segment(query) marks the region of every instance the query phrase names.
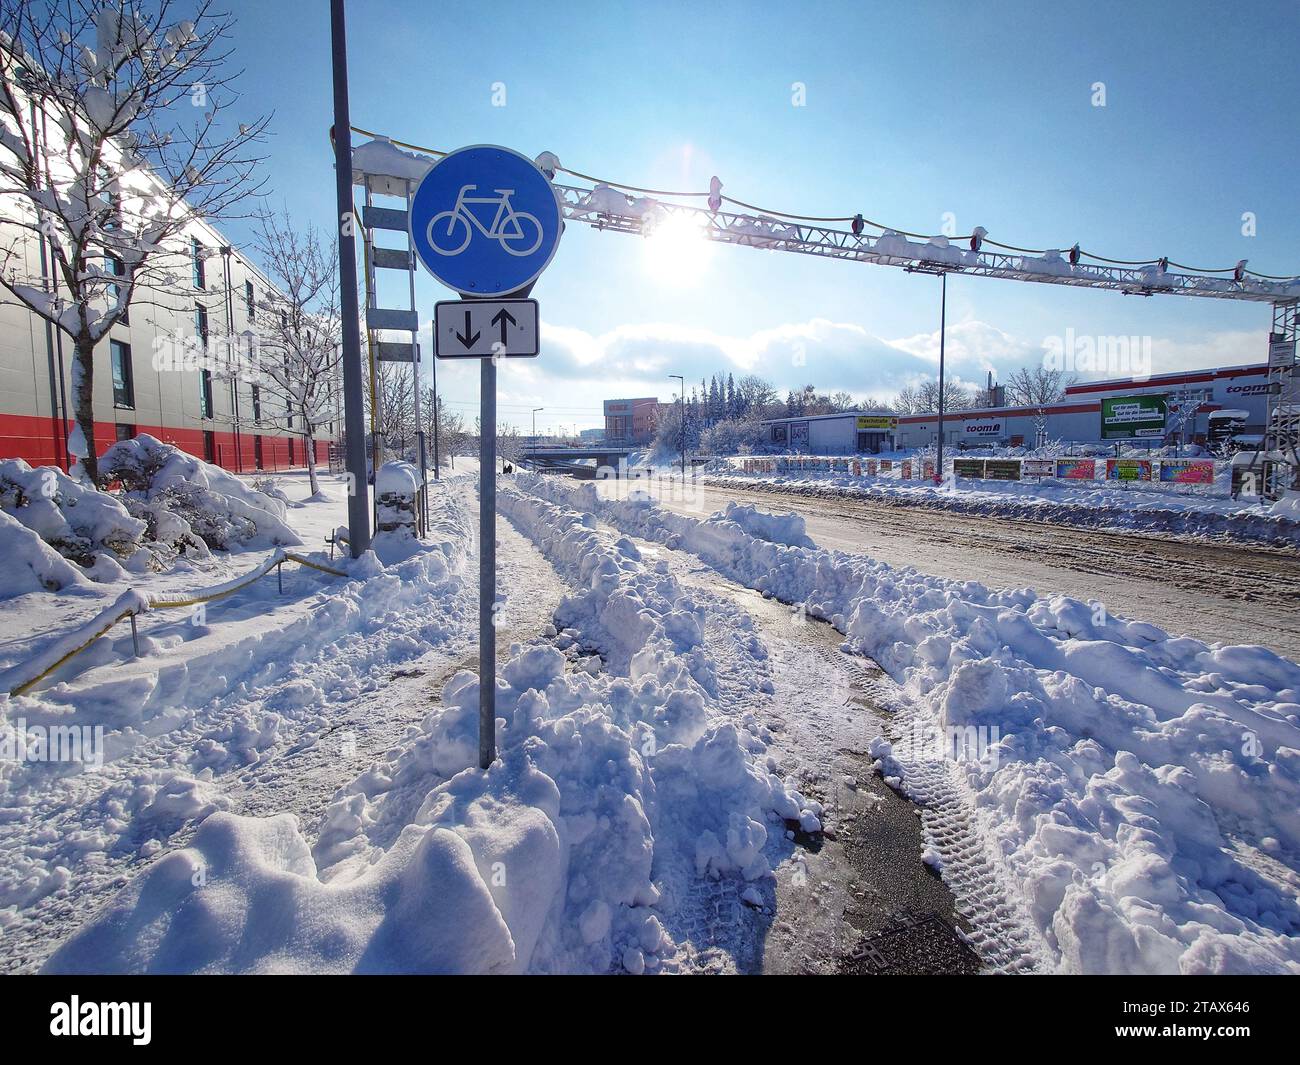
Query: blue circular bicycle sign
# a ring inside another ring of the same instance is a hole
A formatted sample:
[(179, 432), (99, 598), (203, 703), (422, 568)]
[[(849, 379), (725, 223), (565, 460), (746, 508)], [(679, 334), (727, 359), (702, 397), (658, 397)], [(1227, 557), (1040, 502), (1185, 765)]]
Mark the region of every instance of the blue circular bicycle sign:
[(556, 252), (563, 225), (557, 196), (547, 178), (528, 157), (505, 147), (481, 145), (459, 149), (442, 158), (422, 178), (412, 199), (409, 222), (412, 244), (420, 261), (441, 283), (465, 296), (502, 296), (523, 291), (539, 277)]

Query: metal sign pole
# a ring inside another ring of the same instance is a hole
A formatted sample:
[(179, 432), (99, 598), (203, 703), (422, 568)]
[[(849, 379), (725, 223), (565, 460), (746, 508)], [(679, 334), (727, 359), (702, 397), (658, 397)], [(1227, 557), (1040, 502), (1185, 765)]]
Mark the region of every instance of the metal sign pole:
[[(435, 304), (433, 335), (435, 358), (476, 358), (480, 359), (479, 598), (479, 766), (487, 771), (496, 757), (496, 676), (495, 585), (497, 357), (538, 357), (540, 345), (538, 304), (526, 296), (554, 255), (563, 227), (557, 198), (548, 178), (533, 161), (513, 150), (491, 145), (476, 145), (449, 153), (430, 167), (409, 199), (408, 232), (416, 257), (440, 283), (460, 295), (460, 299)], [(495, 206), (490, 228), (471, 207)], [(435, 470), (437, 463), (437, 424), (435, 420)]]
[(496, 445), (495, 436), (496, 414), (496, 363), (492, 357), (481, 358), (480, 471), (479, 647), (480, 709), (479, 736), (480, 768), (487, 770), (495, 758), (495, 696), (496, 654), (494, 617), (495, 593)]
[(939, 480), (943, 481), (944, 437), (945, 403), (945, 346), (946, 324), (946, 272), (940, 274), (941, 278), (941, 318), (940, 322), (939, 385), (937, 420), (937, 431), (938, 435), (935, 473)]
[(343, 0), (331, 0), (331, 24), (337, 212), (339, 229), (340, 289), (347, 467), (352, 481), (348, 500), (349, 546), (352, 556), (356, 558), (369, 549), (371, 536), (365, 449), (365, 430), (354, 230), (356, 224), (353, 211), (351, 143), (347, 72), (345, 16)]

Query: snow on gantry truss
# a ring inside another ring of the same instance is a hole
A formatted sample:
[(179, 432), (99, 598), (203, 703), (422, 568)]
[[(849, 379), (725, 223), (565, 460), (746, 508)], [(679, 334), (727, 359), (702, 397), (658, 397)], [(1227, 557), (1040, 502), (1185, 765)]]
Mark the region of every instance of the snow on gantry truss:
[[(1164, 257), (1147, 261), (1111, 260), (1080, 249), (1023, 249), (990, 240), (982, 226), (964, 237), (927, 236), (882, 226), (858, 215), (839, 217), (800, 216), (757, 208), (721, 194), (722, 183), (715, 177), (708, 192), (665, 192), (605, 181), (562, 167), (554, 153), (543, 152), (536, 164), (552, 179), (565, 218), (600, 229), (646, 236), (670, 218), (695, 226), (702, 238), (722, 243), (856, 261), (932, 273), (947, 272), (1116, 291), (1134, 295), (1166, 294), (1273, 303), (1300, 301), (1300, 277), (1277, 277), (1248, 270), (1244, 260), (1227, 269), (1204, 270), (1183, 266)], [(356, 169), (371, 180), (386, 174), (409, 178), (411, 164), (423, 164), (401, 148), (437, 157), (447, 153), (387, 139), (354, 126), (355, 133), (376, 138), (383, 150), (367, 144), (356, 149)], [(560, 173), (588, 182), (590, 187), (555, 182)], [(401, 173), (388, 169), (401, 157)], [(707, 207), (682, 201), (706, 199)], [(867, 225), (882, 231), (875, 234), (865, 232)]]

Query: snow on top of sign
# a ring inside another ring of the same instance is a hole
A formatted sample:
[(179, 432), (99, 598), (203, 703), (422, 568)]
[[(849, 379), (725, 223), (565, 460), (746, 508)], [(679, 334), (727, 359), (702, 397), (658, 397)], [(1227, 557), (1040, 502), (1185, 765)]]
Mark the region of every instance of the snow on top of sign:
[[(388, 138), (377, 138), (355, 148), (353, 152), (353, 184), (363, 184), (370, 178), (372, 190), (381, 194), (405, 194), (404, 182), (418, 182), (433, 165), (433, 160), (398, 149)], [(402, 186), (394, 184), (391, 188), (377, 186), (373, 178), (393, 178), (401, 180)]]

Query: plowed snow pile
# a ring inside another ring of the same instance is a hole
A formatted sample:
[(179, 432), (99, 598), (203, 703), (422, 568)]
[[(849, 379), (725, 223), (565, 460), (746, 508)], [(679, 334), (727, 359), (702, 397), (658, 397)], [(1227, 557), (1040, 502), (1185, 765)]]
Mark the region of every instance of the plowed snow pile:
[[(769, 524), (761, 538), (742, 507), (703, 521), (670, 513), (648, 500), (603, 501), (594, 489), (530, 476), (519, 480), (532, 492), (594, 514), (625, 532), (693, 552), (727, 576), (833, 622), (855, 650), (873, 657), (902, 687), (920, 724), (946, 740), (954, 735), (988, 740), (987, 749), (961, 763), (972, 819), (1036, 924), (1049, 967), (1074, 972), (1300, 971), (1300, 667), (1259, 646), (1211, 645), (1107, 614), (1102, 605), (932, 577), (865, 558), (798, 545), (800, 518)], [(880, 769), (907, 789), (907, 764), (883, 741), (875, 749)]]
[(503, 668), (497, 694), (498, 761), (486, 772), (478, 770), (478, 678), (464, 671), (450, 679), (437, 706), (403, 746), (340, 792), (321, 823), (314, 848), (289, 815), (260, 820), (216, 811), (201, 824), (188, 848), (164, 856), (126, 887), (100, 915), (50, 959), (48, 971), (587, 972), (654, 970), (672, 945), (656, 911), (664, 878), (733, 877), (752, 882), (771, 876), (772, 842), (785, 843), (786, 822), (817, 832), (822, 808), (772, 773), (760, 737), (728, 723), (711, 725), (709, 705), (713, 668), (703, 644), (700, 613), (670, 575), (644, 563), (631, 543), (595, 529), (590, 517), (505, 489), (500, 507), (578, 589), (558, 611), (561, 624), (579, 626), (606, 659), (606, 671), (565, 673), (565, 656), (551, 646), (516, 647)]

